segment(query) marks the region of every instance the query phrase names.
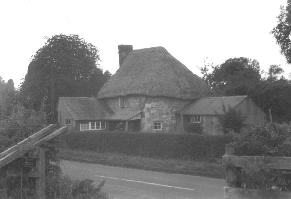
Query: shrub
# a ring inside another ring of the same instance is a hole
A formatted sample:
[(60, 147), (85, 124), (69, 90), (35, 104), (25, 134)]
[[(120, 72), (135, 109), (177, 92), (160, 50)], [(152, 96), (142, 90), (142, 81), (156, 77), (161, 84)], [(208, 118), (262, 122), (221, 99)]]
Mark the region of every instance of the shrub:
[(94, 186), (93, 181), (88, 179), (84, 180), (72, 180), (68, 177), (64, 176), (62, 176), (58, 178), (49, 178), (47, 183), (51, 186), (47, 186), (47, 190), (46, 190), (48, 199), (49, 198), (70, 199), (107, 199), (108, 195), (105, 193), (101, 191), (101, 189), (104, 185), (105, 181), (102, 181), (98, 186)]
[(280, 156), (291, 156), (291, 136), (289, 132), (285, 129), (276, 124), (270, 124), (263, 127), (256, 127), (249, 130), (239, 135), (235, 135), (232, 144), (235, 150), (235, 154), (240, 155), (257, 155)]
[(223, 110), (224, 114), (223, 115), (219, 115), (218, 119), (221, 126), (225, 134), (232, 132), (239, 133), (240, 133), (241, 129), (245, 126), (245, 122), (244, 124), (245, 119), (239, 111), (237, 111), (233, 108), (229, 107), (227, 111), (225, 106), (223, 106)]
[[(288, 132), (286, 128), (282, 128), (282, 126), (275, 124), (271, 124), (263, 127), (254, 128), (250, 130), (239, 135), (234, 135), (234, 140), (231, 144), (234, 148), (234, 153), (237, 155), (262, 156), (291, 156), (291, 136)], [(261, 166), (251, 164), (241, 169), (241, 174), (240, 183), (242, 187), (247, 188), (257, 189), (272, 190), (291, 191), (291, 179), (290, 174), (282, 172), (282, 170), (270, 169), (266, 169)], [(230, 164), (225, 166), (231, 166)]]
[(184, 158), (196, 159), (219, 158), (224, 154), (225, 145), (231, 141), (231, 136), (211, 136), (192, 134), (180, 134), (150, 133), (122, 133), (102, 132), (98, 133), (94, 132), (72, 132), (74, 133), (67, 134), (65, 138), (68, 147), (72, 149), (85, 150), (89, 150), (99, 152), (106, 152), (121, 153), (129, 155), (159, 158), (167, 158), (186, 159)]

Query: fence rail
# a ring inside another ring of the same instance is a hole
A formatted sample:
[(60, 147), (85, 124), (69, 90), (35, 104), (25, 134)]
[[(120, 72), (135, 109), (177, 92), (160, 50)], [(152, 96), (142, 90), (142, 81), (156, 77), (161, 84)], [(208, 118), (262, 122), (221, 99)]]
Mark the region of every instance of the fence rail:
[(222, 161), (225, 169), (225, 175), (227, 187), (225, 187), (225, 199), (291, 199), (291, 193), (289, 192), (279, 191), (265, 190), (247, 189), (241, 188), (242, 183), (241, 182), (241, 168), (258, 168), (263, 169), (286, 170), (291, 173), (291, 157), (279, 157), (257, 156), (239, 156), (233, 155), (234, 149), (228, 145), (226, 148), (226, 153), (223, 157)]

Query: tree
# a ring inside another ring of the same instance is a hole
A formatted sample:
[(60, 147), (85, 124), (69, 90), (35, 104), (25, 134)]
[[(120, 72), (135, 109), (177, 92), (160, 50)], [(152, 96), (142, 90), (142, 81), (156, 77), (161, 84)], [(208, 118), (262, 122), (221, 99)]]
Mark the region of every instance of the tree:
[(205, 67), (201, 69), (202, 75), (203, 73), (203, 78), (208, 84), (212, 89), (215, 95), (250, 95), (255, 87), (259, 82), (261, 78), (260, 69), (259, 63), (255, 60), (243, 57), (238, 58), (233, 58), (226, 60), (223, 64), (215, 66), (211, 64), (212, 72), (209, 72), (209, 66), (205, 66)]
[(282, 76), (283, 70), (279, 65), (271, 65), (265, 78), (261, 76), (259, 63), (257, 61), (246, 58), (233, 58), (227, 60), (222, 64), (216, 66), (212, 64), (205, 65), (201, 70), (203, 78), (212, 89), (214, 95), (248, 95), (267, 113), (271, 110), (275, 122), (291, 121), (291, 83)]
[(287, 6), (283, 7), (282, 5), (280, 14), (278, 17), (278, 24), (273, 28), (272, 33), (281, 49), (281, 52), (285, 57), (288, 63), (291, 63), (291, 42), (290, 38), (291, 26), (291, 0), (288, 0), (287, 2)]
[(225, 134), (232, 132), (239, 133), (240, 133), (241, 129), (245, 126), (245, 118), (240, 112), (235, 110), (234, 108), (228, 107), (228, 109), (224, 106), (223, 105), (223, 110), (224, 114), (223, 115), (219, 115), (218, 119), (222, 129)]
[(15, 91), (13, 80), (9, 79), (6, 83), (0, 76), (0, 120), (3, 119), (4, 119), (10, 116), (13, 110), (13, 107), (16, 103), (16, 89)]
[(28, 67), (28, 70), (24, 81), (21, 86), (20, 93), (22, 103), (29, 107), (33, 107), (36, 111), (41, 109), (46, 112), (50, 121), (52, 122), (56, 121), (56, 105), (58, 97), (63, 96), (94, 96), (110, 76), (109, 72), (104, 73), (99, 67), (98, 69), (100, 59), (98, 54), (98, 50), (92, 44), (85, 41), (77, 35), (69, 35), (69, 36), (60, 34), (49, 38), (44, 46), (39, 49), (33, 57)]

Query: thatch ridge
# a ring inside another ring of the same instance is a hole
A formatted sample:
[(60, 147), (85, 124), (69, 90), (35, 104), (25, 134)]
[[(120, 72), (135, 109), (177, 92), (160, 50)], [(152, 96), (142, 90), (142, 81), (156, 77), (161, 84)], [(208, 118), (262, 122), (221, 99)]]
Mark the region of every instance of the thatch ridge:
[(208, 95), (210, 90), (204, 81), (199, 77), (191, 72), (188, 68), (175, 58), (163, 47), (153, 47), (150, 48), (134, 50), (125, 58), (123, 63), (118, 70), (102, 88), (98, 94), (98, 98), (106, 98), (138, 94), (139, 95), (153, 96), (155, 97), (159, 96), (176, 98), (181, 99), (196, 99)]

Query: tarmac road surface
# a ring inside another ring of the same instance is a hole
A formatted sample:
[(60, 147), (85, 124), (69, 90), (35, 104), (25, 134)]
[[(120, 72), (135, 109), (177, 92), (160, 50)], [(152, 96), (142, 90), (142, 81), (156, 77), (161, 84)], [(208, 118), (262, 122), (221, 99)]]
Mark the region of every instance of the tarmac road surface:
[(109, 197), (113, 199), (191, 199), (223, 199), (223, 188), (225, 184), (224, 180), (211, 178), (178, 174), (171, 174), (160, 172), (142, 170), (108, 166), (101, 165), (97, 164), (85, 163), (63, 160), (61, 162), (61, 167), (64, 174), (69, 176), (74, 179), (91, 179), (97, 184), (106, 179), (105, 185), (102, 190), (109, 194)]

